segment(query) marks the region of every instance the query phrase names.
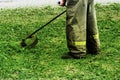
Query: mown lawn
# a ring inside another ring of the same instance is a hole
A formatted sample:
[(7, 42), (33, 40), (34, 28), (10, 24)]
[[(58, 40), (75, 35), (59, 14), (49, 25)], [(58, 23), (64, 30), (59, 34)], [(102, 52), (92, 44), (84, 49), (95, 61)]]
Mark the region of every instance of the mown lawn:
[(104, 6), (97, 4), (96, 6), (98, 23), (100, 35), (101, 45), (101, 51), (99, 55), (95, 56), (88, 54), (86, 59), (74, 60), (64, 60), (60, 57), (68, 51), (66, 44), (65, 29), (65, 18), (66, 18), (65, 14), (63, 15), (53, 22), (40, 31), (37, 35), (39, 39), (39, 41), (38, 45), (34, 48), (30, 49), (26, 49), (22, 48), (19, 44), (22, 38), (26, 37), (29, 34), (44, 24), (52, 18), (64, 10), (66, 8), (59, 8), (61, 7), (54, 8), (50, 7), (50, 6), (42, 8), (28, 8), (6, 9), (1, 9), (0, 12), (0, 80), (119, 80), (120, 78), (120, 51), (119, 53), (120, 43), (120, 4), (115, 4)]

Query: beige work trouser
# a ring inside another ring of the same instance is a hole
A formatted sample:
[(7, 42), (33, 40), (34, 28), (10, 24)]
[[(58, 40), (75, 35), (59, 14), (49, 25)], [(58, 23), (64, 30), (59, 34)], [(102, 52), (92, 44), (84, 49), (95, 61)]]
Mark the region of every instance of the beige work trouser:
[(86, 54), (87, 51), (94, 54), (95, 53), (99, 50), (100, 46), (99, 36), (98, 32), (97, 23), (95, 9), (94, 4), (94, 0), (67, 0), (67, 20), (66, 18), (67, 22), (66, 32), (67, 40), (67, 44), (70, 51), (70, 52), (78, 54)]

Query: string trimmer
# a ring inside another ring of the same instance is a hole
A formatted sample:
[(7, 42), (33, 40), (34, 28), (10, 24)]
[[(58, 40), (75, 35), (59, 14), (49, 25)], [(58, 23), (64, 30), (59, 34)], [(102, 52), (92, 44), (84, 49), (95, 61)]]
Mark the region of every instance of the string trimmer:
[(66, 12), (66, 10), (64, 11), (58, 15), (56, 16), (45, 24), (38, 29), (36, 30), (25, 38), (23, 39), (22, 40), (20, 44), (21, 46), (26, 48), (27, 46), (27, 48), (31, 48), (35, 46), (38, 42), (38, 39), (36, 35), (35, 34), (42, 29), (47, 25), (53, 21), (60, 16)]

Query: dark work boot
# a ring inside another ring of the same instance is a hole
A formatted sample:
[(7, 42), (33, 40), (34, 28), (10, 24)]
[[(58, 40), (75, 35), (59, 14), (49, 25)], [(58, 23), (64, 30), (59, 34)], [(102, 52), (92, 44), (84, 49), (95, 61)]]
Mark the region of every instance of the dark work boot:
[(77, 55), (74, 53), (68, 52), (68, 53), (62, 56), (61, 58), (64, 59), (79, 59), (87, 57), (86, 56), (84, 52), (84, 55), (78, 54)]
[(100, 53), (100, 50), (96, 49), (92, 49), (94, 50), (90, 50), (87, 52), (93, 55), (96, 55)]

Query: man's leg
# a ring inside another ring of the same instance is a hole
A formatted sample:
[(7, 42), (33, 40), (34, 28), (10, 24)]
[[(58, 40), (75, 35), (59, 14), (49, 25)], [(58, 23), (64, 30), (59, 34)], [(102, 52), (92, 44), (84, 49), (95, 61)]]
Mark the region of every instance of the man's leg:
[(100, 44), (99, 37), (97, 24), (96, 15), (94, 3), (94, 0), (89, 0), (88, 4), (87, 17), (87, 48), (89, 53), (96, 54), (98, 53), (100, 46)]
[(69, 51), (70, 51), (69, 54), (75, 57), (81, 57), (86, 55), (86, 22), (87, 6), (87, 1), (89, 0), (68, 0), (67, 3), (67, 25), (66, 29), (67, 43)]

